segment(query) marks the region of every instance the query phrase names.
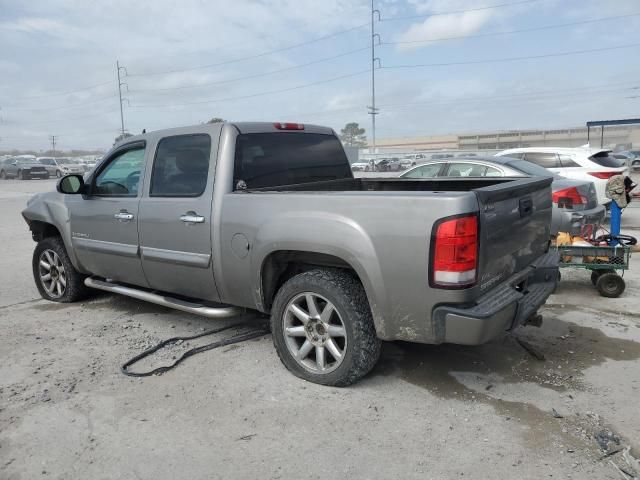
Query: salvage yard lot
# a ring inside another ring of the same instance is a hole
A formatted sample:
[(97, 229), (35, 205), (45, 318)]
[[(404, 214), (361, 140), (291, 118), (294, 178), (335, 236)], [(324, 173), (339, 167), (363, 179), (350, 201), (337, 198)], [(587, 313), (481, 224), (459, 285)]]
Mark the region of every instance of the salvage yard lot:
[[(618, 300), (599, 297), (585, 272), (563, 270), (563, 282), (542, 311), (545, 321), (541, 329), (527, 327), (480, 347), (384, 344), (382, 359), (371, 374), (354, 386), (340, 390), (304, 382), (287, 372), (276, 356), (269, 336), (199, 354), (162, 376), (137, 379), (119, 373), (121, 363), (160, 340), (179, 335), (191, 335), (229, 322), (213, 321), (126, 298), (97, 293), (86, 303), (65, 305), (40, 300), (31, 277), (31, 253), (35, 245), (19, 213), (32, 193), (55, 188), (52, 181), (5, 181), (0, 184), (0, 319), (3, 340), (0, 351), (0, 479), (62, 478), (298, 478), (544, 478), (621, 478), (610, 460), (626, 468), (620, 452), (605, 458), (606, 454), (630, 444), (636, 457), (640, 455), (640, 422), (637, 403), (640, 392), (640, 262), (632, 258), (632, 270), (626, 273), (627, 290)], [(625, 213), (623, 229), (638, 237), (640, 205), (633, 205)], [(160, 353), (155, 360), (137, 367), (143, 369), (169, 362), (192, 342)], [(521, 341), (532, 349), (542, 360), (523, 349)], [(264, 319), (247, 314), (247, 321), (258, 322)]]

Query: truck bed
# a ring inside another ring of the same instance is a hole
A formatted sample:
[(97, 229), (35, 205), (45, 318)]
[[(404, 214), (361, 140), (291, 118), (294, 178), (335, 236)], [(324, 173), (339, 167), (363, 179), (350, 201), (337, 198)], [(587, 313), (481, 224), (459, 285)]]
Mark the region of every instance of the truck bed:
[(517, 194), (519, 195), (534, 191), (550, 184), (548, 179), (540, 177), (501, 177), (467, 178), (454, 178), (430, 179), (388, 178), (360, 178), (329, 180), (315, 182), (240, 190), (244, 192), (344, 192), (370, 191), (409, 192), (415, 191), (430, 192), (466, 192), (473, 191), (484, 198), (488, 195), (495, 195), (499, 192), (505, 193), (510, 192), (510, 196)]

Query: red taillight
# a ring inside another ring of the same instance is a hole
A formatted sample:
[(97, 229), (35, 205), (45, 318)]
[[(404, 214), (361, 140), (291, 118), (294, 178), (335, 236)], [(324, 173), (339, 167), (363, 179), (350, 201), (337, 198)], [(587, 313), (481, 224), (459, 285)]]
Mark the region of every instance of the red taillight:
[(433, 250), (432, 259), (432, 285), (446, 287), (459, 287), (473, 285), (476, 281), (476, 274), (478, 255), (478, 220), (476, 215), (441, 221), (436, 227), (432, 245)]
[(574, 205), (586, 205), (588, 202), (587, 198), (579, 193), (576, 187), (570, 187), (565, 189), (557, 191), (552, 193), (552, 202), (560, 208), (565, 208), (572, 209)]
[(304, 130), (304, 124), (292, 123), (274, 123), (274, 127), (277, 129), (282, 130)]
[(617, 172), (613, 171), (614, 172), (586, 172), (590, 175), (600, 179), (608, 179), (616, 175), (621, 174), (621, 172)]

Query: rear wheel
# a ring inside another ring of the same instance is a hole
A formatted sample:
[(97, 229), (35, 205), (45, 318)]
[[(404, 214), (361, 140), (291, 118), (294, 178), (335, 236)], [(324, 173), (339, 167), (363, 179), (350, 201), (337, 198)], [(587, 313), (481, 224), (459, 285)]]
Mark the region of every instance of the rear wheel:
[(4, 170), (0, 170), (0, 179), (4, 180), (7, 179), (6, 172)]
[(624, 291), (626, 286), (623, 278), (615, 273), (608, 272), (600, 275), (596, 283), (596, 287), (602, 296), (612, 298), (619, 297)]
[(376, 334), (371, 313), (363, 286), (350, 272), (332, 269), (318, 269), (299, 274), (287, 281), (279, 290), (274, 301), (271, 317), (271, 330), (276, 350), (285, 367), (298, 377), (315, 383), (333, 386), (347, 386), (360, 379), (372, 369), (380, 355), (381, 343)]
[(84, 284), (85, 275), (80, 274), (71, 263), (61, 238), (57, 237), (48, 237), (39, 242), (34, 251), (32, 262), (34, 279), (37, 287), (42, 297), (47, 300), (64, 303), (71, 303), (87, 297), (90, 291)]
[(592, 270), (591, 277), (591, 281), (594, 286), (597, 284), (597, 281), (600, 276), (605, 273), (614, 273), (615, 275), (615, 270), (611, 269), (599, 269), (597, 270)]

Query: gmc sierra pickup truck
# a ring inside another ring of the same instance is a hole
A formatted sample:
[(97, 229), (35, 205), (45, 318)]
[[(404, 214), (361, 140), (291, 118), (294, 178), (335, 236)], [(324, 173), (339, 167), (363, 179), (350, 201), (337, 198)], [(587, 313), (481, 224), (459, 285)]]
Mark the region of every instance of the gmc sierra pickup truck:
[(51, 301), (72, 302), (83, 298), (92, 287), (215, 318), (230, 317), (248, 308), (270, 315), (273, 343), (284, 365), (301, 378), (327, 385), (346, 386), (368, 373), (378, 360), (382, 340), (477, 345), (517, 326), (540, 318), (535, 313), (554, 289), (558, 280), (557, 255), (549, 252), (551, 209), (550, 178), (529, 177), (445, 178), (435, 180), (354, 178), (340, 141), (331, 128), (289, 123), (223, 123), (156, 131), (128, 138), (113, 148), (89, 175), (67, 175), (58, 182), (57, 191), (33, 196), (22, 213), (37, 243), (31, 266), (40, 295)]

